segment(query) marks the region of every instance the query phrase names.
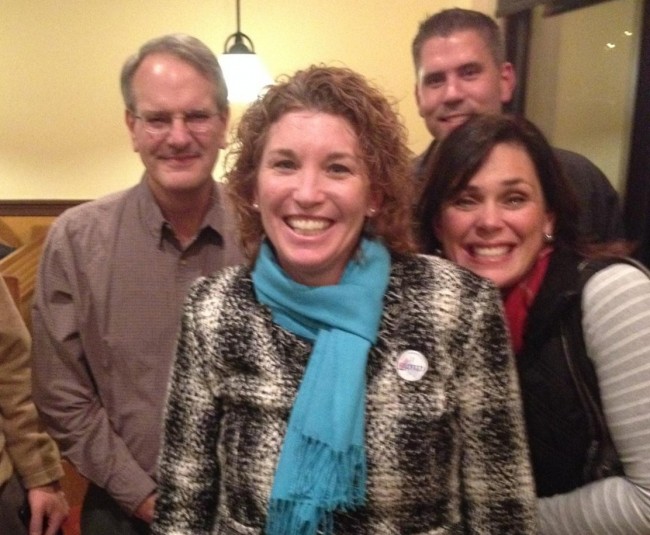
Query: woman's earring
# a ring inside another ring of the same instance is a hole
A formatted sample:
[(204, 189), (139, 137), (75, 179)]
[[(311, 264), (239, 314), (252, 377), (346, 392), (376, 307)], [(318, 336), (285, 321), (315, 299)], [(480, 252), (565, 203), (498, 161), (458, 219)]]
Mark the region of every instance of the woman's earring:
[(368, 210), (368, 217), (372, 217), (376, 214), (377, 210), (376, 208), (372, 207)]
[(259, 204), (257, 202), (253, 202), (252, 205), (253, 209), (257, 211), (259, 210)]
[(551, 243), (554, 241), (554, 237), (553, 234), (545, 233), (544, 232), (543, 238), (544, 236), (544, 241), (547, 243)]

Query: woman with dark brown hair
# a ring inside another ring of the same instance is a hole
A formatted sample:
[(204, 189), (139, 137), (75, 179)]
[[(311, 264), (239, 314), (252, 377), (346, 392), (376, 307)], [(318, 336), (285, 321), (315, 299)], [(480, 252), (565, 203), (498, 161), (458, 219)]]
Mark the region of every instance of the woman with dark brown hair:
[(574, 195), (546, 139), (534, 125), (525, 119), (503, 116), (474, 117), (440, 143), (429, 171), (417, 215), (418, 233), (425, 252), (440, 255), (495, 283), (501, 291), (513, 349), (516, 355), (539, 505), (542, 533), (589, 534), (650, 533), (650, 281), (642, 268), (617, 255), (630, 251), (625, 244), (581, 246), (576, 233), (577, 208)]

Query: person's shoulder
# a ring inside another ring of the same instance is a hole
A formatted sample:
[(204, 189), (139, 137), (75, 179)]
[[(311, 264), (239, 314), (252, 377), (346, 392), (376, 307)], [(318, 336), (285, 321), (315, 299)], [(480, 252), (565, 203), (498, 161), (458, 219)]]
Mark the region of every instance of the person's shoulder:
[(411, 162), (412, 166), (412, 174), (416, 181), (424, 181), (425, 177), (423, 175), (425, 167), (427, 163), (430, 159), (434, 151), (437, 141), (433, 140), (421, 154), (414, 156)]
[[(244, 265), (224, 267), (211, 275), (197, 278), (191, 286), (185, 302), (185, 313), (195, 317), (197, 323), (212, 326), (220, 325), (220, 330), (238, 330), (241, 326), (243, 321), (249, 322), (259, 311), (256, 303), (254, 290), (250, 274), (250, 269)], [(213, 335), (217, 332), (211, 327), (210, 331)]]
[[(497, 289), (493, 283), (448, 260), (436, 256), (420, 255), (411, 255), (394, 259), (391, 277), (386, 295), (387, 303), (384, 313), (387, 317), (403, 324), (408, 324), (418, 332), (418, 336), (431, 336), (430, 327), (435, 325), (455, 335), (468, 334), (474, 327), (478, 329), (495, 327), (500, 320), (499, 316), (500, 297)], [(472, 318), (482, 317), (483, 325), (472, 325)]]
[(125, 204), (129, 198), (135, 199), (137, 186), (111, 193), (93, 200), (87, 201), (66, 210), (59, 216), (55, 220), (49, 228), (47, 241), (51, 244), (69, 243), (73, 246), (85, 247), (90, 243), (98, 244), (107, 240), (111, 231), (119, 224), (117, 220), (122, 212)]
[(199, 277), (192, 285), (189, 294), (189, 299), (196, 303), (200, 302), (209, 304), (207, 306), (219, 306), (227, 298), (236, 298), (239, 296), (251, 296), (252, 282), (249, 267), (243, 264), (239, 265), (224, 267), (207, 276)]
[(614, 188), (611, 184), (600, 168), (589, 159), (583, 155), (570, 150), (553, 147), (554, 154), (567, 175), (571, 180), (575, 180), (594, 183), (603, 184), (610, 188)]
[(622, 303), (643, 303), (644, 307), (650, 305), (650, 272), (644, 265), (633, 259), (624, 257), (619, 258), (597, 259), (585, 261), (580, 268), (582, 276), (582, 309), (589, 314), (610, 310)]
[(434, 255), (415, 254), (396, 257), (395, 262), (395, 269), (402, 277), (405, 284), (416, 286), (431, 285), (450, 288), (457, 287), (480, 289), (490, 287), (491, 283), (486, 279), (480, 277), (469, 270), (447, 259)]
[(598, 168), (590, 159), (583, 155), (574, 151), (553, 146), (553, 151), (555, 155), (561, 163), (565, 164), (569, 164), (573, 166), (583, 166), (586, 168)]
[(83, 202), (64, 211), (52, 224), (53, 228), (64, 227), (91, 226), (97, 224), (105, 224), (107, 217), (116, 212), (123, 203), (126, 198), (133, 194), (134, 187), (127, 189), (111, 193), (93, 200)]
[(601, 261), (596, 260), (592, 262), (596, 265), (585, 284), (585, 291), (593, 290), (597, 288), (601, 290), (609, 291), (614, 287), (629, 287), (632, 285), (642, 285), (650, 289), (650, 271), (642, 264), (634, 259), (620, 258), (615, 258)]

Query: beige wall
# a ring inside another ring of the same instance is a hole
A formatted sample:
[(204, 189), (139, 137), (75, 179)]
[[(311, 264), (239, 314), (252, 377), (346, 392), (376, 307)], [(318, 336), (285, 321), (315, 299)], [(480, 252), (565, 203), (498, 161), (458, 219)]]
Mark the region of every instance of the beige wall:
[(527, 95), (527, 114), (557, 146), (573, 150), (588, 157), (599, 166), (618, 190), (624, 191), (632, 123), (643, 0), (612, 0), (545, 19), (542, 15), (544, 8), (537, 8), (534, 13)]
[[(227, 36), (236, 30), (235, 0), (161, 0), (154, 2), (127, 0), (0, 0), (0, 195), (2, 199), (89, 199), (136, 183), (142, 168), (137, 155), (132, 152), (123, 119), (123, 109), (118, 84), (118, 73), (124, 59), (149, 37), (176, 31), (194, 34), (220, 54)], [(414, 76), (410, 56), (410, 42), (421, 18), (448, 6), (469, 7), (492, 14), (496, 0), (241, 0), (242, 31), (249, 35), (274, 77), (316, 62), (344, 64), (365, 74), (397, 99), (409, 131), (412, 150), (421, 151), (430, 139), (416, 111), (413, 95)], [(234, 109), (235, 119), (242, 110)]]

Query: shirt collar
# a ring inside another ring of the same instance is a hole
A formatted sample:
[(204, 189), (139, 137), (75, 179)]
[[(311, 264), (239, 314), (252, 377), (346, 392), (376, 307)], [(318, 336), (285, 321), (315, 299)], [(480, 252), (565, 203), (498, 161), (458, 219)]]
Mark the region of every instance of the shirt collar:
[[(138, 203), (142, 220), (144, 225), (160, 245), (164, 239), (168, 239), (173, 236), (170, 225), (164, 217), (160, 208), (156, 201), (150, 188), (147, 183), (146, 173), (136, 187)], [(224, 219), (224, 210), (220, 209), (223, 202), (222, 197), (223, 193), (214, 181), (213, 189), (211, 197), (212, 201), (197, 235), (207, 232), (215, 234), (219, 241), (223, 239), (222, 233), (218, 229), (223, 229), (231, 223)]]

